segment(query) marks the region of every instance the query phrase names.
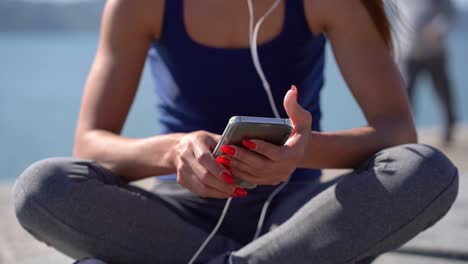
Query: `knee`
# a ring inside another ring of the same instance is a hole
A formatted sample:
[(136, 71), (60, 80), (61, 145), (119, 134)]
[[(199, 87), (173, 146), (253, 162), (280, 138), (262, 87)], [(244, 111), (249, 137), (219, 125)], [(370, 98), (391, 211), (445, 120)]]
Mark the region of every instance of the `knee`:
[(458, 173), (457, 169), (451, 161), (440, 151), (430, 146), (418, 144), (409, 144), (396, 147), (386, 150), (389, 153), (382, 155), (387, 157), (387, 163), (381, 173), (385, 175), (386, 171), (400, 176), (396, 181), (406, 193), (411, 193), (412, 198), (418, 200), (423, 204), (427, 204), (442, 199), (445, 201), (442, 206), (448, 210), (455, 200), (458, 192)]
[(63, 199), (66, 195), (70, 179), (67, 176), (72, 159), (68, 158), (51, 158), (36, 162), (30, 166), (17, 178), (13, 190), (13, 196), (15, 211), (18, 221), (26, 228), (30, 231), (36, 226), (38, 221), (37, 212), (50, 213), (50, 209), (59, 203), (63, 202)]

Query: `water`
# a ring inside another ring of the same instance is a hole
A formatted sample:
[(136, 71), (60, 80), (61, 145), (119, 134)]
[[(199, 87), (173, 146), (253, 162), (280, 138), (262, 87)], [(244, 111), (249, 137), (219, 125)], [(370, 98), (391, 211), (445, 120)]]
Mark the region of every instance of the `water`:
[[(97, 43), (98, 33), (16, 33), (0, 33), (0, 181), (10, 181), (20, 174), (28, 165), (35, 161), (46, 157), (71, 155), (73, 137), (83, 86), (92, 61)], [(327, 82), (324, 89), (322, 105), (325, 115), (322, 123), (325, 130), (345, 129), (366, 124), (362, 114), (348, 91), (328, 50), (328, 62), (326, 70)], [(156, 99), (152, 92), (152, 83), (147, 70), (145, 70), (136, 99), (123, 133), (128, 136), (135, 137), (151, 136), (156, 133), (154, 104)], [(468, 42), (468, 35), (460, 30), (452, 35), (450, 43), (452, 54), (451, 71), (454, 81), (460, 116), (463, 122), (468, 122), (468, 108), (463, 102), (468, 99), (468, 91), (464, 86), (468, 83), (467, 66), (468, 53), (466, 49)], [(437, 126), (442, 119), (427, 80), (421, 80), (418, 93), (416, 121), (419, 127)]]

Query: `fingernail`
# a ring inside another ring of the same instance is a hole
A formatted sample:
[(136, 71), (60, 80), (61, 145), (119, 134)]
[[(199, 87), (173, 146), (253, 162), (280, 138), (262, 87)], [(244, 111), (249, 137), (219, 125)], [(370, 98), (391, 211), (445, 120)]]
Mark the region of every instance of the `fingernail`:
[(245, 189), (238, 187), (237, 186), (233, 193), (233, 195), (234, 195), (238, 197), (243, 197), (247, 196), (248, 192)]
[(228, 173), (224, 172), (223, 172), (221, 176), (221, 179), (225, 182), (229, 184), (233, 184), (234, 183), (234, 179), (232, 175)]
[(296, 86), (294, 85), (292, 85), (291, 88), (292, 91), (294, 91), (295, 96), (298, 97), (298, 91)]
[(225, 166), (230, 166), (230, 160), (226, 157), (220, 156), (216, 158), (216, 162), (217, 162), (222, 165)]
[(228, 156), (233, 156), (235, 153), (235, 149), (227, 145), (224, 145), (221, 147), (221, 151), (225, 154), (230, 155)]
[(246, 147), (250, 149), (254, 149), (256, 148), (256, 144), (253, 142), (249, 140), (245, 140), (245, 138), (242, 142), (242, 144)]

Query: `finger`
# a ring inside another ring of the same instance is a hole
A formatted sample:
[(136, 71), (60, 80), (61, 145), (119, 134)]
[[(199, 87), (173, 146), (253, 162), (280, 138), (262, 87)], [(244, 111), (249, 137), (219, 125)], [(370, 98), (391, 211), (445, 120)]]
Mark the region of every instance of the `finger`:
[[(255, 176), (251, 176), (253, 175), (248, 172), (249, 170), (251, 171), (250, 167), (249, 167), (241, 161), (233, 157), (228, 157), (224, 155), (217, 157), (217, 161), (224, 166), (229, 169), (230, 173), (235, 177), (239, 179), (241, 179), (236, 175), (245, 175), (244, 177), (245, 179), (249, 179), (249, 183), (250, 182), (252, 178), (258, 178)], [(257, 181), (257, 179), (254, 180)], [(235, 170), (235, 175), (234, 173)]]
[[(199, 144), (196, 146), (194, 146), (194, 156), (198, 163), (201, 167), (196, 164), (192, 164), (198, 169), (197, 174), (202, 176), (207, 173), (217, 176), (216, 178), (220, 181), (229, 184), (233, 184), (234, 180), (232, 176), (228, 170), (224, 167), (219, 164), (214, 158), (211, 152), (207, 147), (207, 145)], [(222, 188), (226, 190), (226, 187)]]
[(285, 145), (289, 146), (293, 146), (301, 143), (308, 138), (311, 129), (312, 119), (310, 112), (301, 107), (297, 102), (298, 94), (297, 88), (293, 85), (290, 90), (286, 94), (284, 100), (284, 106), (287, 113), (293, 124), (293, 132), (291, 136), (287, 141)]
[(297, 102), (298, 96), (298, 91), (296, 86), (292, 85), (290, 90), (285, 95), (283, 104), (286, 111), (293, 124), (295, 130), (310, 129), (311, 123), (311, 117), (310, 112), (306, 110)]
[[(194, 174), (200, 182), (213, 188), (220, 192), (222, 192), (229, 195), (233, 193), (235, 187), (234, 182), (234, 178), (229, 171), (215, 161), (210, 152), (203, 152), (199, 151), (204, 147), (199, 147), (198, 156), (197, 155), (197, 149), (195, 146), (193, 149), (193, 158), (187, 159), (187, 162), (191, 168)], [(211, 170), (207, 168), (211, 166)], [(212, 171), (215, 171), (215, 175)]]
[(202, 197), (208, 197), (213, 198), (224, 199), (229, 197), (233, 194), (234, 190), (234, 189), (230, 192), (223, 192), (204, 183), (195, 175), (193, 175), (193, 186), (194, 192)]
[[(259, 174), (254, 174), (247, 172), (250, 170), (251, 172), (251, 169), (242, 162), (238, 160), (233, 157), (229, 157), (229, 158), (223, 155), (223, 156), (218, 157), (217, 160), (230, 171), (231, 175), (233, 175), (235, 179), (236, 183), (239, 183), (236, 181), (241, 180), (241, 179), (234, 174), (234, 169), (231, 167), (235, 167), (236, 172), (237, 174), (241, 173), (245, 175), (249, 175), (249, 179), (251, 177), (257, 177), (251, 175), (257, 175)], [(244, 196), (247, 194), (238, 194), (238, 196)]]
[[(232, 194), (235, 188), (234, 181), (234, 177), (228, 172), (223, 172), (219, 177), (211, 173), (204, 167), (199, 164), (192, 164), (194, 173), (199, 181), (204, 184), (220, 192), (224, 193), (228, 195)], [(227, 183), (228, 180), (231, 183)]]
[(213, 137), (207, 137), (205, 142), (209, 149), (211, 153), (213, 152), (216, 146), (218, 141), (220, 140), (221, 136), (222, 135), (213, 134), (209, 134)]
[(217, 134), (213, 134), (213, 142), (212, 146), (215, 147), (217, 143), (218, 143), (222, 136), (222, 135)]
[(232, 145), (223, 145), (221, 148), (221, 152), (226, 156), (235, 158), (235, 159), (239, 160), (248, 166), (252, 168), (260, 168), (264, 167), (264, 164), (271, 160), (268, 159), (268, 158), (257, 153), (244, 148)]
[(256, 139), (245, 139), (242, 141), (242, 145), (251, 150), (266, 157), (271, 160), (276, 161), (280, 160), (282, 156), (282, 146), (278, 146), (262, 140)]
[(250, 166), (242, 161), (237, 159), (234, 157), (228, 157), (224, 155), (222, 155), (216, 159), (219, 163), (226, 167), (230, 172), (233, 176), (233, 172), (234, 168), (239, 171), (249, 172), (254, 173), (252, 172), (256, 169)]
[(233, 193), (222, 192), (204, 184), (196, 175), (190, 163), (186, 162), (181, 167), (177, 174), (177, 182), (182, 186), (186, 188), (192, 192), (203, 197), (224, 198), (229, 197)]

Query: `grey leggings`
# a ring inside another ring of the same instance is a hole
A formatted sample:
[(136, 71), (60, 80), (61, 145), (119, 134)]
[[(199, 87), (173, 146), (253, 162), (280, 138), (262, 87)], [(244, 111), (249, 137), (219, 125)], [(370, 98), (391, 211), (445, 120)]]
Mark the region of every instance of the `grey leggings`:
[[(356, 170), (331, 182), (309, 181), (294, 181), (273, 201), (267, 217), (262, 236), (253, 242), (249, 241), (254, 234), (260, 209), (273, 187), (259, 187), (251, 191), (247, 198), (235, 198), (220, 230), (199, 258), (199, 263), (228, 263), (228, 258), (233, 263), (359, 263), (400, 246), (437, 221), (447, 212), (455, 200), (458, 189), (458, 176), (456, 168), (441, 152), (425, 145), (404, 145), (383, 150), (372, 157)], [(94, 162), (67, 158), (54, 158), (38, 162), (29, 167), (17, 180), (14, 190), (14, 198), (17, 217), (24, 228), (39, 240), (74, 258), (95, 257), (110, 263), (186, 263), (205, 239), (217, 221), (225, 201), (198, 197), (173, 182), (162, 182), (155, 187), (154, 192), (149, 192), (131, 185)]]

